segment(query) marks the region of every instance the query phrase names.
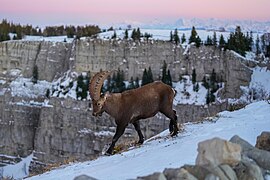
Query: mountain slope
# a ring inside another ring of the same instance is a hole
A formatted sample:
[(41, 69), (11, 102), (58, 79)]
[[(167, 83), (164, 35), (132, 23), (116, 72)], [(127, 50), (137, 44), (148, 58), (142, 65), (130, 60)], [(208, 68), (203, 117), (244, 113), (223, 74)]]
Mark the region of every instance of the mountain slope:
[(28, 178), (32, 180), (65, 179), (72, 179), (78, 175), (85, 174), (98, 179), (130, 179), (139, 176), (147, 175), (158, 171), (162, 171), (166, 168), (174, 168), (179, 167), (185, 164), (195, 164), (195, 160), (197, 155), (197, 143), (204, 140), (215, 137), (219, 137), (227, 140), (236, 134), (248, 141), (250, 143), (254, 145), (256, 141), (256, 137), (263, 131), (270, 131), (270, 104), (265, 101), (262, 101), (253, 103), (240, 110), (232, 112), (225, 112), (219, 113), (217, 117), (213, 118), (214, 121), (195, 124), (186, 124), (184, 128), (184, 132), (180, 134), (175, 138), (170, 138), (168, 135), (168, 130), (147, 141), (141, 147), (119, 154), (108, 157), (101, 157), (95, 160), (82, 163), (78, 163), (66, 166), (41, 175)]

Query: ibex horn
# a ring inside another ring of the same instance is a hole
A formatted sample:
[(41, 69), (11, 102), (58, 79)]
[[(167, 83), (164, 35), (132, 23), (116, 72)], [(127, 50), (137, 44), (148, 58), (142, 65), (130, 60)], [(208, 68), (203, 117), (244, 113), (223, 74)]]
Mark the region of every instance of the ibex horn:
[(90, 82), (89, 87), (90, 96), (92, 100), (98, 100), (100, 98), (101, 90), (104, 80), (113, 72), (105, 71), (101, 71), (103, 72), (100, 72), (94, 75)]

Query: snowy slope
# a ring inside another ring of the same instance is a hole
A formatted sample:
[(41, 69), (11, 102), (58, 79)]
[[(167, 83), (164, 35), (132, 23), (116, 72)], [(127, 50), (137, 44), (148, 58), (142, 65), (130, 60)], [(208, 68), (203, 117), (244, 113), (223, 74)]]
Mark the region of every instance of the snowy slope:
[(84, 174), (100, 179), (109, 180), (130, 179), (139, 176), (147, 175), (158, 171), (162, 171), (166, 168), (176, 168), (186, 164), (195, 164), (195, 160), (198, 152), (196, 151), (198, 142), (214, 137), (218, 137), (229, 140), (234, 135), (238, 135), (254, 145), (256, 141), (256, 137), (263, 131), (270, 131), (270, 105), (265, 101), (261, 101), (249, 105), (245, 108), (234, 112), (222, 112), (216, 117), (215, 117), (213, 122), (206, 122), (198, 124), (186, 124), (184, 132), (180, 134), (175, 138), (168, 137), (168, 130), (147, 141), (141, 147), (119, 154), (108, 157), (101, 157), (95, 160), (86, 162), (69, 165), (38, 176), (31, 177), (30, 180), (53, 180), (62, 179), (69, 180), (79, 175)]

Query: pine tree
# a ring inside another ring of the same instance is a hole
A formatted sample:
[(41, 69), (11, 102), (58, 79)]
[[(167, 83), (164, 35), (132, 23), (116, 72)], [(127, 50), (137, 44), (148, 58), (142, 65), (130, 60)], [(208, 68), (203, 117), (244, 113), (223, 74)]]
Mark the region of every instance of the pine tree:
[(213, 45), (213, 41), (211, 37), (210, 37), (208, 34), (207, 39), (205, 43), (206, 46), (210, 46)]
[(199, 36), (197, 36), (196, 39), (195, 43), (197, 48), (200, 47), (201, 43), (201, 40)]
[(196, 69), (193, 69), (192, 72), (192, 84), (195, 84), (196, 82)]
[(191, 31), (191, 35), (189, 39), (189, 43), (196, 42), (197, 37), (197, 33), (195, 27), (193, 26)]
[(219, 41), (219, 48), (221, 49), (225, 47), (226, 43), (224, 39), (224, 36), (221, 34)]
[(154, 81), (153, 78), (153, 76), (152, 71), (150, 66), (148, 69), (147, 75), (148, 83), (150, 83)]
[(175, 44), (179, 44), (180, 40), (180, 38), (179, 38), (177, 29), (175, 29), (173, 37), (174, 37), (174, 40)]
[(128, 30), (126, 28), (125, 32), (124, 39), (128, 39)]
[(213, 39), (212, 41), (214, 46), (217, 46), (217, 39), (216, 32), (214, 30)]
[(170, 40), (168, 41), (173, 42), (173, 34), (171, 30), (170, 33)]
[(135, 87), (135, 86), (134, 82), (133, 77), (131, 77), (128, 85), (127, 90), (134, 89)]
[(269, 45), (267, 46), (266, 47), (266, 51), (265, 55), (266, 57), (270, 57), (270, 45)]
[(142, 82), (141, 86), (143, 86), (147, 84), (148, 82), (148, 77), (147, 70), (145, 67), (142, 78)]
[(136, 77), (134, 87), (136, 88), (140, 87), (139, 83), (139, 79), (140, 78)]
[(38, 67), (36, 64), (33, 69), (33, 74), (32, 81), (35, 85), (37, 83), (38, 79)]
[(186, 42), (186, 38), (184, 33), (183, 33), (181, 38), (181, 42), (182, 44)]
[(162, 82), (166, 83), (167, 81), (167, 77), (166, 73), (167, 69), (167, 65), (165, 61), (163, 62), (162, 73), (162, 80), (161, 78)]
[(117, 35), (115, 30), (111, 38), (112, 39), (116, 39)]
[(261, 53), (260, 48), (260, 40), (258, 35), (257, 34), (256, 45), (255, 43), (256, 49), (256, 55), (259, 55)]
[(172, 86), (172, 80), (170, 72), (170, 70), (168, 68), (167, 75), (167, 83), (165, 83), (169, 85)]

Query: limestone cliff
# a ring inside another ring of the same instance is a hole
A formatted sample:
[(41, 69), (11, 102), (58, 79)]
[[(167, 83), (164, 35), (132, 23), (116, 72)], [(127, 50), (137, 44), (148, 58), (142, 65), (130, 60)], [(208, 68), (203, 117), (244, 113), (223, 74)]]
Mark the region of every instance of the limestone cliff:
[[(214, 69), (220, 79), (226, 84), (220, 95), (224, 98), (237, 98), (241, 96), (240, 86), (248, 85), (250, 81), (251, 71), (241, 62), (241, 58), (236, 56), (230, 51), (222, 51), (217, 48), (204, 46), (197, 48), (191, 45), (186, 47), (176, 46), (170, 42), (160, 41), (139, 42), (127, 41), (115, 41), (95, 39), (75, 40), (71, 43), (55, 42), (8, 41), (0, 43), (0, 76), (7, 82), (0, 87), (9, 89), (9, 84), (16, 76), (9, 77), (7, 72), (13, 69), (19, 69), (24, 77), (32, 77), (33, 66), (37, 66), (40, 80), (52, 81), (67, 72), (89, 72), (94, 73), (102, 70), (123, 69), (128, 80), (132, 76), (141, 78), (144, 68), (151, 67), (155, 79), (160, 78), (163, 61), (167, 63), (172, 75), (173, 80), (177, 81), (180, 75), (192, 73), (192, 69), (196, 69), (197, 77), (199, 81)], [(110, 143), (115, 127), (113, 120), (106, 115), (101, 118), (94, 118), (88, 110), (88, 102), (69, 99), (51, 98), (48, 103), (44, 106), (44, 97), (39, 97), (34, 99), (12, 96), (8, 90), (0, 95), (0, 153), (4, 154), (25, 156), (33, 152), (39, 161), (50, 163), (62, 161), (71, 158), (79, 160), (93, 159), (100, 154), (105, 144)], [(223, 103), (208, 107), (191, 105), (176, 105), (179, 123), (199, 121), (208, 116), (212, 116), (227, 108), (227, 104)], [(142, 121), (143, 134), (148, 138), (168, 128), (168, 121), (164, 116), (159, 114), (149, 121)], [(132, 126), (126, 132), (122, 142), (132, 139), (133, 141), (138, 137)], [(31, 99), (41, 104), (31, 104)]]

